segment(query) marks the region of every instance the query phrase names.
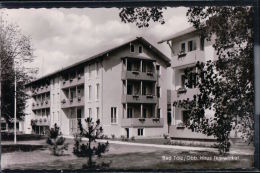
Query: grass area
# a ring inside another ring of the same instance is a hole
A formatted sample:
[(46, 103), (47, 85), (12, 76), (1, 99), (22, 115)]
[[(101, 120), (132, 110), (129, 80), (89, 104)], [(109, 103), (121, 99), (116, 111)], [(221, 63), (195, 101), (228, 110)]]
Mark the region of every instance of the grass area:
[[(221, 168), (251, 168), (253, 165), (253, 155), (246, 156), (244, 155), (229, 155), (224, 157), (234, 156), (232, 157), (236, 159), (226, 160), (207, 160), (207, 158), (214, 158), (214, 156), (219, 156), (218, 153), (202, 151), (186, 151), (173, 149), (169, 149), (150, 147), (134, 146), (128, 145), (110, 144), (109, 152), (96, 162), (102, 162), (111, 163), (109, 169), (186, 169)], [(81, 169), (83, 165), (87, 163), (87, 158), (78, 158), (72, 154), (73, 144), (73, 140), (66, 140), (70, 144), (69, 149), (65, 155), (58, 157), (51, 155), (49, 149), (37, 150), (30, 152), (21, 152), (3, 153), (2, 156), (2, 164), (1, 162), (2, 169)], [(184, 161), (180, 159), (184, 157)], [(193, 158), (199, 158), (197, 160)]]

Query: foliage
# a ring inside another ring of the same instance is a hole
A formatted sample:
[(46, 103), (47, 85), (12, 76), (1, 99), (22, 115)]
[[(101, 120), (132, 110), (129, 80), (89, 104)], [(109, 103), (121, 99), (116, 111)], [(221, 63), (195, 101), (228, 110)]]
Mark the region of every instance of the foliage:
[(128, 138), (126, 136), (122, 135), (120, 137), (122, 141), (128, 141)]
[[(191, 99), (183, 100), (174, 103), (175, 106), (182, 107), (191, 111), (190, 116), (190, 120), (187, 125), (191, 130), (214, 136), (217, 138), (219, 145), (219, 151), (222, 153), (228, 152), (230, 147), (229, 137), (231, 129), (237, 129), (242, 133), (242, 137), (249, 143), (253, 141), (253, 113), (254, 107), (253, 100), (254, 96), (253, 79), (253, 11), (252, 7), (195, 7), (189, 9), (187, 13), (189, 22), (193, 23), (194, 27), (198, 29), (201, 35), (205, 37), (208, 41), (213, 41), (213, 47), (215, 48), (217, 57), (214, 61), (209, 61), (205, 63), (199, 61), (196, 65), (197, 71), (190, 68), (185, 71), (186, 82), (185, 84), (187, 88), (197, 87), (200, 92)], [(214, 117), (210, 116), (210, 110), (214, 111)]]
[(161, 23), (159, 24), (164, 24), (165, 22), (163, 16), (163, 10), (167, 9), (165, 8), (167, 7), (138, 7), (134, 8), (124, 8), (120, 9), (119, 17), (120, 17), (122, 22), (127, 23), (135, 23), (137, 27), (141, 28), (150, 26), (149, 25), (150, 21), (157, 22)]
[(60, 156), (64, 154), (64, 150), (66, 150), (68, 149), (68, 145), (69, 144), (65, 143), (65, 138), (62, 137), (61, 135), (62, 135), (59, 128), (55, 122), (54, 128), (51, 128), (48, 133), (48, 137), (46, 141), (49, 146), (50, 150), (52, 153), (52, 154), (56, 156)]
[(115, 138), (115, 135), (113, 134), (112, 133), (111, 137), (114, 141)]
[[(25, 101), (29, 96), (25, 93), (25, 89), (24, 85), (29, 82), (32, 78), (32, 74), (37, 74), (37, 69), (32, 68), (28, 68), (28, 64), (34, 60), (33, 51), (30, 38), (22, 34), (18, 26), (11, 24), (7, 23), (3, 18), (4, 16), (2, 12), (0, 15), (0, 47), (1, 69), (1, 86), (2, 84), (1, 91), (1, 114), (5, 119), (9, 123), (14, 114), (14, 84), (15, 74), (16, 72), (17, 90), (16, 92), (17, 96), (17, 119), (22, 120), (25, 115), (24, 111), (25, 107)], [(14, 70), (14, 64), (17, 67)], [(27, 67), (24, 65), (27, 64)]]
[(131, 141), (135, 141), (135, 137), (133, 136), (129, 139), (131, 139)]
[(163, 134), (164, 139), (168, 139), (169, 137), (169, 135), (167, 134)]
[[(99, 118), (96, 122), (97, 123), (92, 122), (92, 118), (87, 117), (89, 118), (85, 119), (86, 125), (86, 129), (83, 127), (81, 121), (78, 121), (80, 132), (79, 134), (75, 135), (74, 139), (75, 141), (73, 151), (74, 155), (78, 157), (88, 157), (88, 161), (87, 166), (83, 166), (89, 168), (95, 168), (100, 167), (93, 161), (93, 157), (96, 156), (99, 158), (103, 155), (102, 154), (108, 151), (109, 144), (108, 141), (105, 143), (97, 143), (96, 140), (102, 136), (103, 130), (102, 125), (101, 127), (100, 122)], [(86, 144), (83, 143), (81, 138), (84, 137), (88, 140)]]

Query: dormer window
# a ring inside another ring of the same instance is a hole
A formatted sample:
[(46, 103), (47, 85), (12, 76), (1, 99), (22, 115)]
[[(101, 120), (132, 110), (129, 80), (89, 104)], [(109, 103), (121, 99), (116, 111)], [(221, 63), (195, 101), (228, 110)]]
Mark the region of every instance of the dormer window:
[(130, 46), (130, 52), (133, 53), (135, 52), (135, 47), (132, 43)]
[(138, 51), (139, 49), (139, 53), (143, 53), (143, 47), (141, 46), (140, 45)]

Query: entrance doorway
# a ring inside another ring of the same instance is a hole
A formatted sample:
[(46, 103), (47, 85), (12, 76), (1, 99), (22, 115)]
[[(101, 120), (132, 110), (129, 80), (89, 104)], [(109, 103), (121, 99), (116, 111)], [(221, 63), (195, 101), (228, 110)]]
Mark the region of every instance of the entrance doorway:
[(125, 128), (126, 132), (126, 137), (129, 138), (129, 128)]

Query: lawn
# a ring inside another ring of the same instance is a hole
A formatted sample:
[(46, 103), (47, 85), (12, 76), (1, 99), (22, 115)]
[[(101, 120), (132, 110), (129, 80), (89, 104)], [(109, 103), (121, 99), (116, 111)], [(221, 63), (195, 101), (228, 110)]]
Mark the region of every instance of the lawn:
[[(128, 145), (110, 144), (109, 151), (97, 162), (111, 162), (110, 169), (187, 169), (194, 168), (192, 169), (205, 168), (251, 168), (253, 165), (253, 155), (232, 155), (234, 158), (227, 160), (223, 160), (230, 157), (227, 156), (217, 160), (209, 160), (209, 158), (214, 158), (214, 156), (218, 156), (218, 153), (197, 151), (186, 151), (173, 149), (169, 149), (150, 147), (134, 146)], [(73, 140), (68, 140), (69, 144), (69, 151), (64, 156), (58, 157), (51, 155), (48, 149), (38, 150), (27, 152), (21, 152), (21, 151), (2, 154), (2, 161), (1, 163), (2, 169), (81, 169), (83, 164), (87, 163), (87, 158), (78, 158), (72, 154), (73, 144)], [(44, 143), (44, 141), (39, 141), (40, 143)]]

